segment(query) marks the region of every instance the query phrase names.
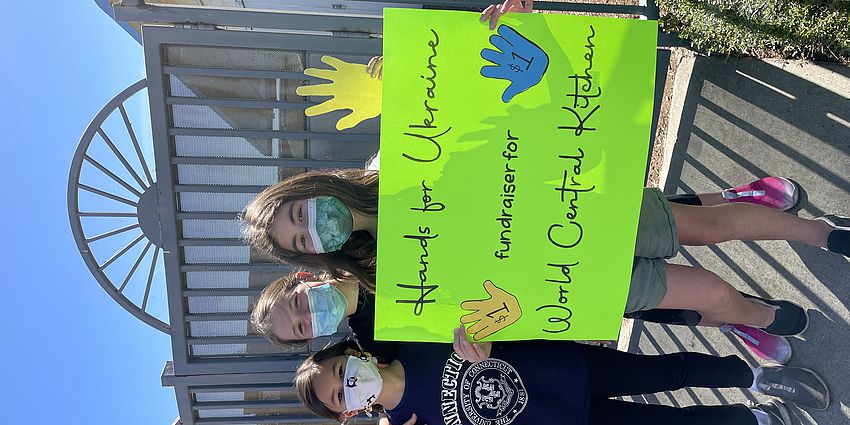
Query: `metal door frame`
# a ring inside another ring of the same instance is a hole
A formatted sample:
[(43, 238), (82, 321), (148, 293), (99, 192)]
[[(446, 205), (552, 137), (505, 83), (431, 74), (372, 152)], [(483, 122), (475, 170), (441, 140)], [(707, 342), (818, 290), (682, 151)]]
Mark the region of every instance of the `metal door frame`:
[[(186, 217), (179, 217), (177, 211), (173, 156), (167, 97), (167, 88), (161, 48), (166, 45), (188, 45), (200, 47), (224, 47), (262, 49), (279, 49), (291, 43), (293, 49), (315, 52), (328, 52), (370, 55), (381, 54), (382, 40), (377, 38), (343, 38), (327, 36), (244, 31), (216, 31), (154, 26), (144, 26), (143, 32), (145, 63), (148, 80), (148, 90), (159, 196), (160, 230), (165, 267), (175, 375), (280, 372), (292, 371), (303, 358), (299, 356), (286, 361), (279, 356), (253, 356), (248, 360), (238, 358), (204, 359), (192, 359), (188, 352), (186, 321), (187, 312), (183, 291), (184, 284), (183, 273), (188, 267), (184, 265), (178, 238), (178, 220)], [(340, 166), (342, 162), (280, 159), (276, 162), (300, 166), (329, 167)], [(278, 266), (271, 264), (259, 268), (273, 269)]]

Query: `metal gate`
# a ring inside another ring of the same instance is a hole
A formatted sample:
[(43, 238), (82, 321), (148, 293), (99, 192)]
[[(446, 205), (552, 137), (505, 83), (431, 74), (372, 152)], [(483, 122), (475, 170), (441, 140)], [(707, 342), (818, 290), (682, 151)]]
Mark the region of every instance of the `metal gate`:
[[(259, 191), (283, 178), (313, 168), (360, 168), (368, 157), (377, 152), (379, 124), (377, 118), (342, 133), (334, 129), (340, 113), (307, 118), (303, 110), (316, 102), (295, 94), (295, 88), (314, 81), (302, 73), (306, 67), (324, 67), (319, 58), (326, 54), (351, 62), (364, 63), (381, 52), (381, 40), (364, 33), (339, 33), (310, 35), (247, 31), (217, 31), (162, 27), (144, 27), (143, 32), (153, 134), (161, 236), (166, 275), (173, 357), (163, 376), (163, 384), (174, 386), (183, 423), (304, 423), (327, 422), (311, 416), (294, 397), (291, 386), (292, 373), (308, 352), (309, 347), (284, 351), (253, 334), (247, 319), (253, 300), (267, 284), (291, 268), (273, 263), (243, 244), (236, 215)], [(324, 345), (328, 340), (315, 342), (313, 347)]]

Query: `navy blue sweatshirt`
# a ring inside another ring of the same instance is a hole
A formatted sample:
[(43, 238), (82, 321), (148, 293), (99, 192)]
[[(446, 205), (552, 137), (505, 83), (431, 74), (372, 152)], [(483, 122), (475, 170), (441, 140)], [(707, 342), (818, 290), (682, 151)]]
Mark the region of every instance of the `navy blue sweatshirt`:
[(403, 343), (398, 344), (397, 359), (403, 364), (405, 375), (405, 391), (400, 402), (394, 409), (385, 411), (393, 425), (403, 424), (416, 412), (418, 423), (433, 425), (477, 425), (540, 424), (551, 423), (555, 417), (560, 424), (584, 425), (588, 422), (589, 392), (587, 374), (582, 354), (573, 342), (557, 341), (495, 342), (489, 359), (473, 364), (461, 360), (449, 344)]

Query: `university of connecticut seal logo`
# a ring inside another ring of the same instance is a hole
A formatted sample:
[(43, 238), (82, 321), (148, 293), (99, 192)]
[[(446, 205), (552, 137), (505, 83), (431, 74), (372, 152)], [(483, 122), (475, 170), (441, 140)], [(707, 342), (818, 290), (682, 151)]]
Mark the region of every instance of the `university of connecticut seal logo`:
[(472, 424), (479, 425), (506, 425), (511, 423), (522, 411), (527, 403), (527, 392), (520, 377), (511, 365), (498, 359), (488, 359), (471, 365), (466, 371), (461, 379), (460, 398), (462, 410)]

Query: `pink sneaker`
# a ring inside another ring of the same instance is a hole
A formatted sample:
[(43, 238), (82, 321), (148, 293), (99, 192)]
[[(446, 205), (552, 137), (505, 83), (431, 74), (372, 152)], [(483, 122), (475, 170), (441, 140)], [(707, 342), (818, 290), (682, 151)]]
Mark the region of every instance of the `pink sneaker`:
[(785, 211), (793, 207), (798, 202), (798, 190), (795, 184), (789, 180), (781, 177), (765, 177), (748, 184), (732, 188), (726, 189), (721, 192), (724, 199), (728, 202), (743, 202), (757, 204)]
[(735, 335), (754, 353), (759, 357), (765, 360), (782, 364), (788, 363), (792, 355), (792, 349), (790, 344), (785, 337), (771, 335), (759, 329), (743, 325), (727, 325), (720, 326), (721, 332), (731, 333)]

